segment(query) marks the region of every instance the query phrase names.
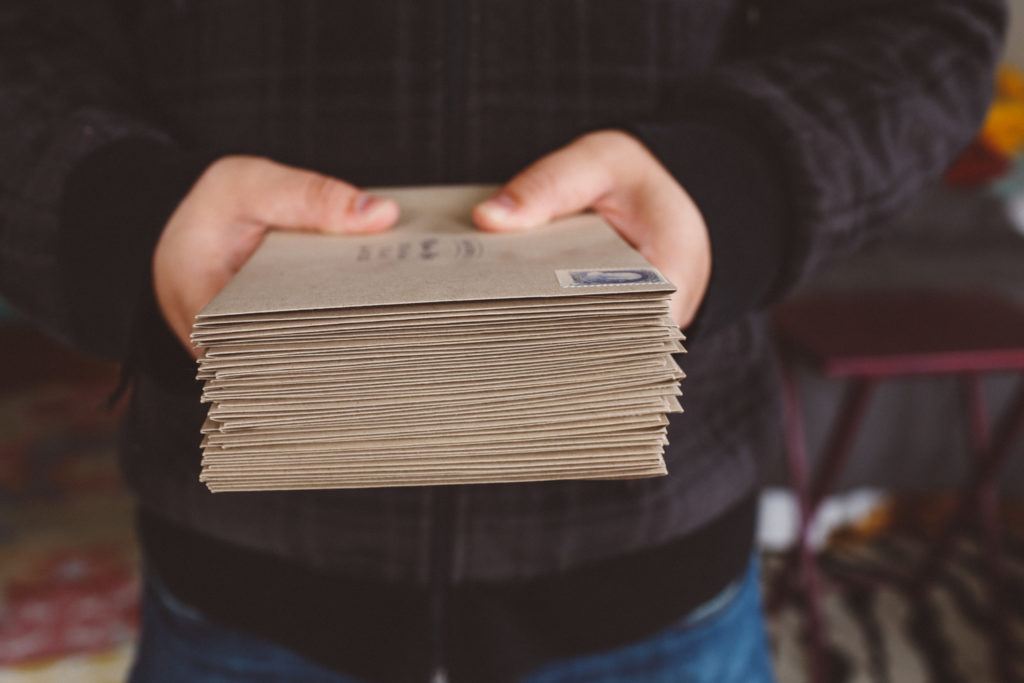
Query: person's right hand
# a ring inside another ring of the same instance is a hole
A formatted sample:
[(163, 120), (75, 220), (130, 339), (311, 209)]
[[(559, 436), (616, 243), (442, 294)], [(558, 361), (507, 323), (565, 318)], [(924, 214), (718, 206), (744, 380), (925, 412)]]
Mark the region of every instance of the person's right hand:
[(210, 165), (171, 215), (159, 239), (153, 257), (153, 283), (159, 308), (171, 329), (190, 353), (198, 355), (189, 338), (195, 315), (217, 294), (253, 253), (269, 229), (302, 230), (336, 234), (380, 232), (396, 223), (399, 211), (393, 201), (369, 195), (340, 180), (255, 157), (226, 156)]

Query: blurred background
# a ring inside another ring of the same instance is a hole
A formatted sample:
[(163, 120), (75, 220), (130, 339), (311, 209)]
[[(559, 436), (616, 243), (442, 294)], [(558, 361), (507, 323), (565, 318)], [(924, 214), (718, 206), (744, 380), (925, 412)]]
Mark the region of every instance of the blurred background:
[[(764, 585), (778, 676), (784, 683), (812, 680), (883, 682), (1024, 680), (1024, 3), (1014, 0), (1011, 33), (994, 104), (979, 138), (912, 210), (891, 227), (893, 238), (822, 274), (774, 311), (781, 371), (789, 381), (783, 420), (787, 439), (766, 446), (760, 541), (765, 557)], [(119, 478), (115, 455), (118, 406), (108, 402), (117, 382), (117, 368), (72, 354), (37, 333), (0, 301), (0, 682), (123, 680), (136, 628), (137, 553), (132, 538), (132, 503)]]

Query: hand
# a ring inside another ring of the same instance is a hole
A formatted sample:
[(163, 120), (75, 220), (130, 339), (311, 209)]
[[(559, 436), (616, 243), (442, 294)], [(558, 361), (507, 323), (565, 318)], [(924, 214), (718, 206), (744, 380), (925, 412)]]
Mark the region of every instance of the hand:
[(648, 150), (638, 140), (621, 131), (608, 130), (588, 134), (535, 162), (505, 185), (496, 196), (474, 207), (474, 220), (482, 230), (507, 231), (536, 228), (555, 218), (591, 209), (597, 212), (678, 288), (671, 301), (671, 314), (677, 324), (683, 328), (692, 321), (707, 288), (711, 267), (710, 243), (704, 219), (688, 194)]
[(157, 244), (153, 258), (153, 282), (158, 305), (170, 328), (192, 354), (197, 355), (189, 336), (195, 316), (224, 286), (254, 252), (269, 229), (302, 230), (337, 234), (378, 232), (391, 227), (398, 218), (398, 207), (393, 201), (371, 196), (344, 182), (309, 171), (297, 169), (257, 157), (229, 156), (216, 161), (206, 170), (170, 217)]

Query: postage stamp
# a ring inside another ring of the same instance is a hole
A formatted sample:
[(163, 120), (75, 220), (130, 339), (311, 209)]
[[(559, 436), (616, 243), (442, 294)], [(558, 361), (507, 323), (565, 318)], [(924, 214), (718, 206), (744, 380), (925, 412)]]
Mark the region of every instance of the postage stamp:
[(667, 280), (654, 268), (598, 268), (594, 269), (556, 270), (557, 279), (563, 288), (576, 287), (605, 286), (620, 286), (658, 284), (667, 284)]

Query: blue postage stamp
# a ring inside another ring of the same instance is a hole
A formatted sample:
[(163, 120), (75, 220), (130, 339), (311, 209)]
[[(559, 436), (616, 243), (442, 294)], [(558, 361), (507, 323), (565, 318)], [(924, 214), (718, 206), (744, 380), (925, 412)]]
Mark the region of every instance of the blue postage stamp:
[(668, 283), (665, 279), (655, 268), (595, 268), (593, 269), (559, 270), (555, 272), (559, 282), (563, 288), (574, 287), (649, 285), (663, 285)]

